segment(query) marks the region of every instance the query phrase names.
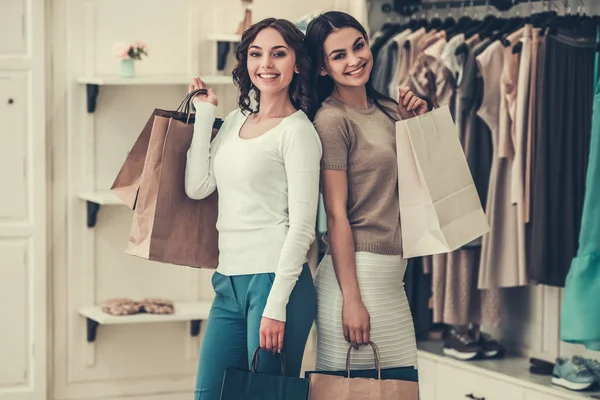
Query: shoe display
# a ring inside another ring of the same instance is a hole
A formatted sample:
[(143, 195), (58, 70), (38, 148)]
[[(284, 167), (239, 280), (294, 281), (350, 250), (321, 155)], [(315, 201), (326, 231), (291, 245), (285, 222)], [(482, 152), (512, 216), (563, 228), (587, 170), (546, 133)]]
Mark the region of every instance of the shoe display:
[[(482, 355), (486, 358), (502, 358), (505, 354), (505, 347), (501, 343), (494, 339), (488, 334), (481, 332), (479, 334), (479, 343), (483, 350)], [(471, 331), (471, 337), (476, 337), (475, 333)]]
[(581, 360), (580, 358), (576, 357), (570, 360), (566, 358), (557, 357), (553, 372), (553, 376), (551, 381), (553, 385), (559, 386), (571, 390), (577, 391), (586, 390), (595, 383), (595, 377)]
[(594, 359), (584, 358), (580, 356), (574, 356), (573, 358), (576, 362), (584, 364), (589, 371), (594, 377), (596, 381), (596, 382), (600, 383), (600, 362)]
[(447, 333), (444, 340), (443, 354), (463, 361), (471, 360), (482, 355), (483, 349), (479, 341), (472, 338), (469, 332), (463, 333), (459, 333), (456, 329), (452, 328)]

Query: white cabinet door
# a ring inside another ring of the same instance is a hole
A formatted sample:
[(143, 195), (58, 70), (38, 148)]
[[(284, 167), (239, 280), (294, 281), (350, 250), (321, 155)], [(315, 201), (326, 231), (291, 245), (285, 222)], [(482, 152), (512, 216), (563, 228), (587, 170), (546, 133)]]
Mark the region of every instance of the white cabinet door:
[(423, 356), (419, 353), (418, 366), (419, 390), (420, 400), (436, 400), (436, 363), (431, 359)]
[(0, 57), (23, 56), (26, 52), (26, 31), (27, 25), (26, 0), (2, 0), (0, 3)]
[[(47, 396), (47, 345), (46, 312), (47, 308), (46, 239), (46, 188), (45, 92), (44, 5), (44, 0), (0, 0), (0, 149), (0, 305), (0, 400), (45, 400)], [(32, 46), (32, 52), (27, 51), (26, 43)]]
[(526, 391), (526, 395), (525, 400), (569, 400), (565, 397), (560, 397), (552, 395), (545, 393), (534, 391), (529, 389)]
[(438, 364), (436, 371), (436, 384), (437, 400), (464, 400), (468, 399), (477, 400), (525, 400), (525, 393), (522, 387), (499, 380), (451, 366)]

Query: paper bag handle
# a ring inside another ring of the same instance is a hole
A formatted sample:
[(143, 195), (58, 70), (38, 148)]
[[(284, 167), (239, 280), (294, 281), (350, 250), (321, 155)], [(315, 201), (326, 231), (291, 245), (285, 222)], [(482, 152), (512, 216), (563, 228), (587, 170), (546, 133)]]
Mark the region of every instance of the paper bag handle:
[[(192, 112), (192, 103), (191, 105), (193, 99), (196, 95), (201, 94), (205, 95), (209, 92), (205, 89), (196, 89), (196, 90), (189, 92), (180, 104), (176, 110), (177, 112), (181, 112), (187, 115), (186, 124), (189, 124), (189, 120)], [(183, 110), (182, 108), (183, 105)]]
[[(254, 352), (252, 357), (251, 370), (254, 373), (256, 373), (258, 369), (259, 363), (259, 355), (260, 349), (261, 348), (257, 347)], [(281, 376), (285, 376), (286, 365), (285, 364), (285, 358), (283, 352), (282, 352), (280, 353), (279, 353), (281, 361)]]
[[(374, 358), (375, 367), (377, 372), (377, 379), (381, 379), (380, 361), (380, 357), (378, 348), (374, 342), (370, 341), (368, 344), (372, 347)], [(350, 378), (350, 368), (351, 364), (350, 360), (351, 352), (353, 348), (352, 344), (348, 350), (347, 354), (346, 363), (346, 367), (347, 377)]]
[[(205, 89), (197, 89), (188, 93), (177, 108), (176, 111), (184, 112), (189, 108), (191, 101), (195, 95), (200, 94), (206, 94), (209, 92)], [(184, 106), (183, 110), (182, 106)]]

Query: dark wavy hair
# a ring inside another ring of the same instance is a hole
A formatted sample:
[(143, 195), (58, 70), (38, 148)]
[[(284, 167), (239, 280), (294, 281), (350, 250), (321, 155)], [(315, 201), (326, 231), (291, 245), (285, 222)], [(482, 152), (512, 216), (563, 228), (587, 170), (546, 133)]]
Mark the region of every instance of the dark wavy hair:
[[(258, 112), (260, 97), (260, 91), (253, 85), (247, 69), (248, 49), (257, 36), (263, 29), (272, 28), (279, 32), (288, 46), (295, 52), (296, 64), (299, 73), (295, 73), (289, 87), (289, 96), (294, 107), (308, 113), (314, 106), (317, 97), (310, 88), (310, 61), (306, 51), (304, 34), (291, 22), (283, 19), (268, 18), (254, 24), (242, 34), (241, 42), (236, 50), (236, 58), (238, 62), (233, 71), (233, 79), (240, 92), (238, 99), (239, 108), (246, 112)], [(256, 101), (258, 107), (254, 111), (251, 106), (251, 94)]]
[[(331, 33), (343, 28), (354, 28), (360, 32), (368, 44), (368, 35), (364, 27), (353, 17), (347, 13), (335, 11), (331, 11), (322, 14), (313, 19), (309, 24), (307, 28), (305, 41), (308, 50), (308, 54), (312, 62), (311, 68), (311, 82), (316, 89), (316, 94), (317, 98), (308, 114), (312, 120), (325, 99), (330, 96), (336, 84), (329, 75), (322, 76), (320, 73), (324, 66), (325, 58), (324, 42)], [(379, 92), (374, 88), (371, 75), (366, 85), (366, 89), (367, 97), (373, 101), (389, 118), (393, 119), (392, 114), (396, 112), (393, 108), (383, 105), (382, 102), (386, 102), (397, 105), (397, 102), (391, 98)]]

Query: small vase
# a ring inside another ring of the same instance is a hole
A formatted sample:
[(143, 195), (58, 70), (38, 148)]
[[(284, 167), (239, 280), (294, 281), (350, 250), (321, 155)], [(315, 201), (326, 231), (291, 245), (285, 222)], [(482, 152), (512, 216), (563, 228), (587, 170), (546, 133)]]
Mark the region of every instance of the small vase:
[(119, 76), (125, 78), (129, 78), (134, 77), (135, 73), (135, 67), (134, 60), (132, 59), (125, 59), (120, 61), (120, 71)]

